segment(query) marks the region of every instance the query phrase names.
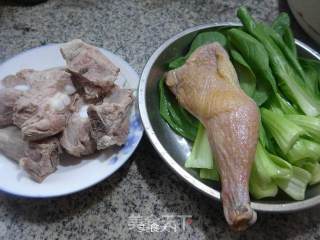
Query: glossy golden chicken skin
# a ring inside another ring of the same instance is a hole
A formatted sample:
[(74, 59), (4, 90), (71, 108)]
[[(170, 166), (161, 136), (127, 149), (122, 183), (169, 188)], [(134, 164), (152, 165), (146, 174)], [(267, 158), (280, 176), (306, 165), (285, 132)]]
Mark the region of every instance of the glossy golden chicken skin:
[(227, 53), (221, 45), (217, 43), (212, 43), (199, 48), (191, 55), (183, 66), (174, 70), (169, 71), (166, 78), (166, 83), (177, 98), (180, 104), (200, 120), (207, 130), (209, 139), (210, 145), (217, 161), (217, 164), (221, 179), (222, 189), (221, 197), (222, 199), (225, 217), (229, 225), (236, 230), (244, 230), (256, 221), (256, 213), (251, 209), (248, 185), (251, 169), (255, 156), (256, 147), (258, 139), (259, 121), (259, 114), (258, 109), (254, 101), (245, 94), (240, 87), (235, 70), (231, 62)]

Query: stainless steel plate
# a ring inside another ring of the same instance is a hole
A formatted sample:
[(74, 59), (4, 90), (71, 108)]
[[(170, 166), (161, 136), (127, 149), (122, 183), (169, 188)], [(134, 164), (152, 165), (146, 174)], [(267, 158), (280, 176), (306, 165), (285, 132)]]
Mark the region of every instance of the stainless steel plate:
[[(139, 106), (142, 119), (146, 132), (156, 150), (175, 172), (191, 185), (195, 188), (215, 199), (220, 201), (220, 185), (212, 182), (203, 180), (199, 178), (195, 171), (184, 168), (184, 163), (190, 153), (191, 147), (189, 142), (183, 138), (175, 134), (166, 123), (160, 118), (159, 109), (158, 82), (165, 72), (167, 64), (171, 60), (185, 53), (194, 37), (200, 32), (206, 30), (212, 30), (223, 27), (239, 26), (239, 24), (227, 22), (226, 23), (212, 24), (199, 26), (183, 31), (165, 42), (156, 50), (147, 63), (142, 74), (139, 87)], [(306, 200), (302, 201), (293, 201), (283, 195), (275, 198), (252, 202), (253, 208), (259, 211), (272, 212), (287, 212), (304, 209), (320, 203), (320, 184), (309, 188), (306, 194)], [(300, 55), (314, 58), (320, 60), (320, 55), (302, 42), (296, 40), (296, 44)]]

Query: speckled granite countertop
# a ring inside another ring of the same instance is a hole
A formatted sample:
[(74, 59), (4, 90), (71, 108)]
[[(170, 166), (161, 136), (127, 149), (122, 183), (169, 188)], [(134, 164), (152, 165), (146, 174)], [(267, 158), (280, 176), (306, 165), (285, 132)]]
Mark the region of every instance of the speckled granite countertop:
[[(176, 176), (159, 157), (145, 136), (137, 150), (128, 163), (110, 178), (89, 189), (73, 195), (56, 199), (42, 200), (21, 199), (0, 194), (0, 239), (184, 239), (320, 239), (320, 206), (297, 214), (278, 215), (272, 214), (259, 214), (259, 219), (256, 225), (245, 233), (237, 234), (230, 231), (225, 223), (220, 204), (194, 190)], [(22, 51), (42, 44), (67, 41), (76, 38), (80, 38), (95, 45), (106, 48), (118, 54), (131, 64), (140, 74), (148, 58), (161, 43), (173, 35), (189, 27), (212, 22), (236, 20), (234, 12), (238, 6), (244, 4), (250, 7), (253, 14), (260, 19), (270, 21), (277, 15), (280, 9), (287, 9), (286, 4), (281, 0), (280, 7), (277, 0), (219, 0), (213, 1), (197, 0), (119, 0), (115, 1), (93, 0), (49, 0), (48, 2), (32, 7), (23, 7), (12, 4), (8, 5), (0, 1), (0, 62)], [(192, 223), (187, 225), (185, 231), (180, 228), (160, 233), (142, 233), (137, 230), (129, 230), (132, 214), (156, 218), (166, 215), (192, 215)], [(299, 27), (295, 26), (295, 35), (305, 40), (309, 41)]]

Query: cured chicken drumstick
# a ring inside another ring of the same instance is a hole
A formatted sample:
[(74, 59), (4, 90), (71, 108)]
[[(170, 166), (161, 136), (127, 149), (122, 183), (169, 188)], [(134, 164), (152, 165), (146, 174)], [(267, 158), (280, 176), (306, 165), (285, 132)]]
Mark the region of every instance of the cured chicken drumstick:
[(256, 213), (251, 209), (248, 187), (251, 167), (255, 157), (256, 146), (258, 141), (259, 119), (259, 114), (258, 109), (254, 101), (245, 94), (240, 87), (234, 67), (230, 61), (227, 53), (219, 43), (212, 43), (199, 48), (191, 55), (183, 66), (174, 70), (169, 71), (166, 78), (166, 83), (177, 98), (180, 104), (200, 120), (207, 130), (210, 144), (215, 156), (222, 183), (222, 191), (221, 196), (223, 204), (225, 218), (230, 226), (236, 230), (244, 230), (256, 221)]

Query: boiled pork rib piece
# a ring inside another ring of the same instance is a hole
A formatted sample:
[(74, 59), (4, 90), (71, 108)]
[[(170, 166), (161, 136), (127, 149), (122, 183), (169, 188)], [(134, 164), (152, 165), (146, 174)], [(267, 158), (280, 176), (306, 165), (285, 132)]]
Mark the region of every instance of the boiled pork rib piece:
[(3, 85), (8, 88), (10, 88), (14, 87), (18, 85), (25, 85), (29, 86), (32, 82), (32, 79), (28, 78), (32, 73), (36, 72), (35, 70), (31, 69), (23, 69), (16, 74), (14, 75), (9, 75), (2, 80), (1, 83)]
[(86, 100), (95, 100), (99, 99), (109, 93), (114, 87), (114, 83), (117, 78), (118, 74), (120, 70), (109, 60), (95, 47), (85, 43), (78, 39), (69, 42), (65, 44), (61, 47), (61, 52), (67, 64), (67, 67), (74, 77), (73, 76), (74, 83), (76, 86), (84, 91), (84, 96)]
[(75, 106), (75, 110), (68, 119), (67, 124), (62, 134), (60, 141), (62, 147), (71, 155), (78, 157), (91, 154), (95, 152), (96, 148), (96, 144), (91, 136), (90, 131), (91, 127), (88, 116), (86, 111), (82, 113), (82, 108), (84, 104), (83, 100), (77, 96), (77, 98)]
[(23, 92), (22, 96), (17, 101), (14, 108), (15, 112), (13, 117), (13, 121), (15, 125), (21, 128), (23, 138), (31, 141), (43, 139), (61, 132), (65, 128), (66, 122), (73, 104), (73, 97), (72, 95), (75, 91), (70, 74), (61, 69), (49, 69), (51, 70), (39, 71), (26, 71), (18, 73), (15, 77), (21, 80), (14, 80), (21, 84), (23, 82), (31, 88), (27, 91)]
[(21, 91), (11, 88), (2, 88), (4, 89), (0, 89), (0, 127), (4, 127), (13, 124), (13, 115), (14, 111), (13, 109), (16, 102), (21, 95)]
[(236, 230), (243, 230), (256, 221), (256, 213), (251, 209), (248, 187), (248, 183), (250, 175), (251, 167), (255, 157), (256, 146), (258, 138), (259, 116), (258, 110), (256, 104), (240, 89), (236, 73), (225, 50), (217, 43), (212, 43), (199, 48), (194, 52), (183, 66), (167, 73), (166, 83), (177, 98), (180, 104), (200, 120), (207, 130), (210, 144), (216, 158), (221, 179), (222, 189), (221, 197), (222, 199), (225, 217), (229, 225)]
[(59, 160), (60, 148), (58, 139), (54, 137), (46, 139), (41, 141), (35, 142), (28, 142), (22, 139), (21, 132), (17, 127), (12, 126), (0, 129), (0, 150), (3, 154), (12, 159), (20, 163), (20, 165), (30, 176), (33, 179), (37, 182), (42, 182), (47, 176), (56, 171)]
[(87, 110), (92, 128), (91, 133), (97, 144), (97, 150), (105, 149), (110, 146), (115, 145), (120, 146), (125, 143), (128, 135), (129, 121), (129, 117), (130, 111), (134, 98), (132, 94), (132, 90), (126, 89), (120, 89), (116, 88), (110, 96), (106, 97), (100, 105), (90, 105)]

